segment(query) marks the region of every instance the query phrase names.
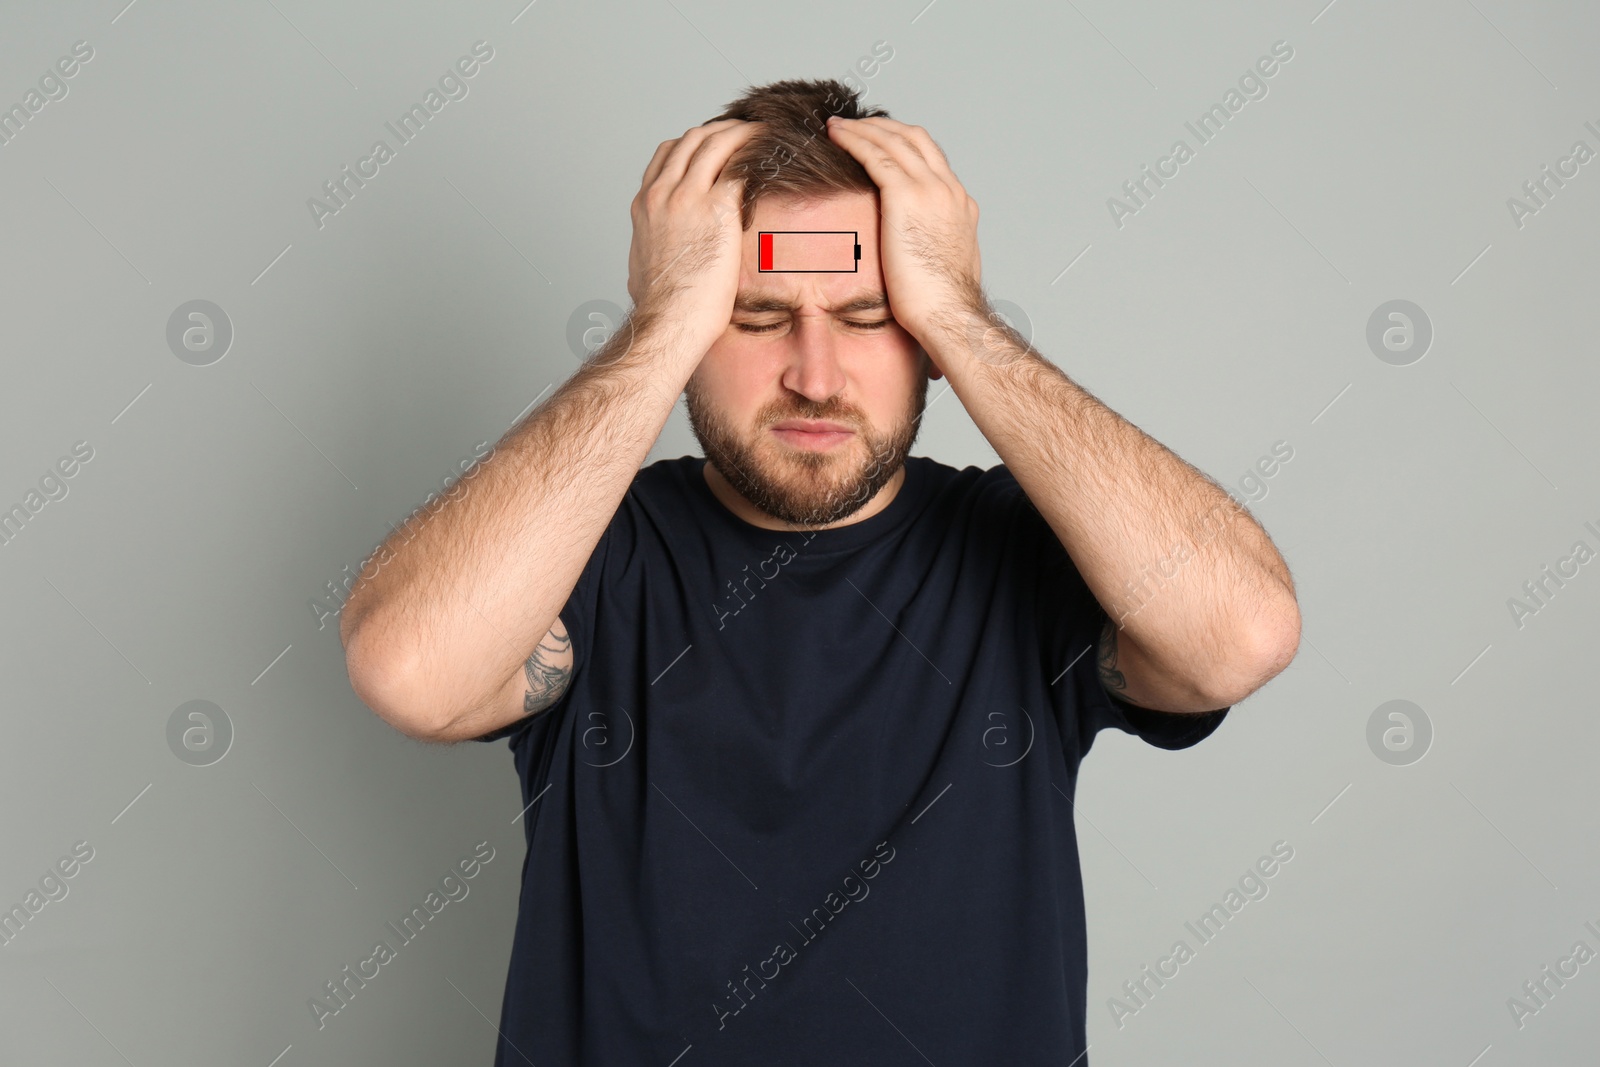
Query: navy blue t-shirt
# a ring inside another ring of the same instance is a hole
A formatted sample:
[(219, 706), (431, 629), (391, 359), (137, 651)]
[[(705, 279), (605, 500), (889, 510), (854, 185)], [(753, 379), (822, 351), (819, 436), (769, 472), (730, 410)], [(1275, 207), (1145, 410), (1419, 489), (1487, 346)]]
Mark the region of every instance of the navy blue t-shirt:
[(1087, 969), (1085, 916), (1072, 805), (1078, 765), (1100, 729), (1114, 726), (1167, 750), (1191, 746), (1215, 731), (1229, 709), (1197, 714), (1150, 712), (1113, 698), (1099, 682), (1094, 644), (1107, 617), (1046, 522), (1005, 467), (958, 469), (925, 457), (908, 457), (904, 484), (886, 508), (861, 522), (806, 534), (767, 530), (742, 521), (710, 492), (699, 456), (657, 461), (638, 472), (560, 614), (574, 642), (574, 676), (559, 703), (480, 739), (508, 737), (522, 784), (527, 851), (495, 1065), (709, 1065), (986, 1064), (1083, 1066)]

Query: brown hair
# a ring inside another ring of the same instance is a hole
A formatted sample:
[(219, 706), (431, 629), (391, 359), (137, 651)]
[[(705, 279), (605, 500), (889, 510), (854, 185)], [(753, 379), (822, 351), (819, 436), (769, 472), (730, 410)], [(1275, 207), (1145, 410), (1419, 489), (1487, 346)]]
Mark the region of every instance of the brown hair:
[(806, 201), (843, 193), (878, 191), (864, 167), (852, 155), (833, 143), (826, 133), (826, 117), (836, 114), (846, 118), (891, 117), (884, 108), (862, 106), (857, 92), (836, 79), (802, 80), (790, 79), (752, 88), (706, 123), (727, 119), (765, 123), (765, 127), (753, 135), (727, 163), (726, 173), (745, 178), (741, 207), (741, 226), (750, 229), (757, 200), (767, 195)]

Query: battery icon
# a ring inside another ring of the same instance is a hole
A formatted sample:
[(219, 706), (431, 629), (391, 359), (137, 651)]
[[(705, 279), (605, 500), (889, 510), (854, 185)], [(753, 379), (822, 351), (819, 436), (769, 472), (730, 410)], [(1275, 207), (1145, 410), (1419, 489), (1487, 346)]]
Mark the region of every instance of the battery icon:
[(818, 273), (825, 272), (858, 272), (861, 253), (858, 231), (758, 231), (758, 272)]

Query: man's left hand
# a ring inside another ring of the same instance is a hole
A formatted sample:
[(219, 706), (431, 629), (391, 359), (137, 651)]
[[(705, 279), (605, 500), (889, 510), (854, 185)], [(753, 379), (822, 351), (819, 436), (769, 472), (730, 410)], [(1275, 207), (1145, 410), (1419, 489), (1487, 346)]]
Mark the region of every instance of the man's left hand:
[(883, 117), (848, 119), (833, 116), (827, 121), (831, 138), (862, 164), (880, 191), (880, 257), (890, 309), (897, 322), (928, 349), (967, 332), (974, 314), (982, 317), (988, 305), (980, 287), (981, 265), (977, 231), (979, 208), (952, 171), (945, 156), (925, 129)]

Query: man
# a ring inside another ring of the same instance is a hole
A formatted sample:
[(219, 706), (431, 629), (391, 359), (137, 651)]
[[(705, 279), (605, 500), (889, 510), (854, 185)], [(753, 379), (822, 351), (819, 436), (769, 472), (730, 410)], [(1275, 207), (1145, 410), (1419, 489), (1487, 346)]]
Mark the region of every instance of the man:
[[(789, 81), (754, 89), (719, 117), (659, 146), (632, 204), (628, 323), (480, 465), (466, 491), (354, 591), (341, 623), (353, 688), (377, 714), (411, 736), (439, 742), (508, 737), (522, 783), (528, 851), (496, 1064), (1085, 1064), (1086, 930), (1071, 803), (1080, 759), (1108, 725), (1172, 750), (1196, 743), (1294, 656), (1300, 624), (1290, 573), (1262, 529), (1215, 484), (1072, 383), (992, 312), (980, 286), (976, 207), (927, 133), (861, 106), (839, 82)], [(930, 380), (946, 379), (1004, 462), (988, 471), (910, 456)], [(807, 267), (826, 251), (797, 244), (790, 270), (760, 270), (759, 233), (858, 233), (856, 269)], [(705, 456), (642, 463), (681, 392)]]

